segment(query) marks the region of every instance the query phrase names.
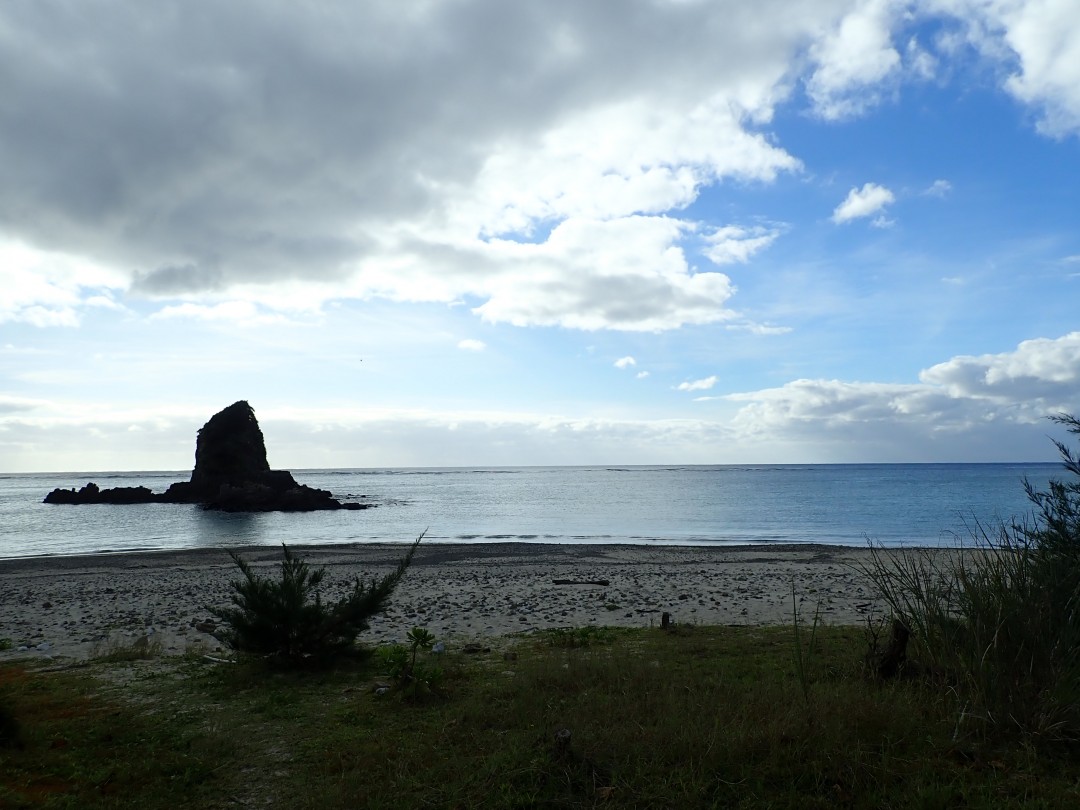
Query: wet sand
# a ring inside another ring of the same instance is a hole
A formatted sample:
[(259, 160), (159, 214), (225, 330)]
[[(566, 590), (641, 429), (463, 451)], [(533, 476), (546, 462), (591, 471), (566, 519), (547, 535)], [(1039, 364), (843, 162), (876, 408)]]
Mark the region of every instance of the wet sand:
[[(869, 549), (814, 545), (704, 547), (503, 543), (499, 544), (422, 544), (384, 615), (377, 617), (360, 640), (370, 644), (402, 640), (412, 626), (424, 626), (440, 638), (462, 642), (556, 627), (595, 625), (634, 627), (658, 626), (665, 611), (677, 622), (713, 625), (771, 625), (792, 623), (792, 584), (801, 615), (809, 619), (817, 609), (828, 624), (861, 624), (870, 613), (880, 612), (870, 584), (857, 568), (870, 560)], [(207, 606), (228, 606), (232, 582), (240, 575), (225, 550), (197, 550), (0, 560), (0, 637), (14, 643), (0, 658), (18, 656), (85, 658), (114, 644), (127, 644), (148, 636), (167, 654), (179, 654), (191, 649), (214, 653), (220, 645), (212, 635), (194, 626), (211, 618)], [(292, 550), (314, 566), (327, 568), (322, 598), (333, 599), (358, 576), (367, 579), (390, 572), (407, 549), (402, 545), (297, 546)], [(275, 576), (281, 549), (263, 546), (239, 551), (262, 574)]]

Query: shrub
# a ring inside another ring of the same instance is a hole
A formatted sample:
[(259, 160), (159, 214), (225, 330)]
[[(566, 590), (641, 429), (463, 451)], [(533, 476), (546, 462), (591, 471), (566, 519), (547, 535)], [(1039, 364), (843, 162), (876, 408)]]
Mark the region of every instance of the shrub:
[[(910, 630), (923, 671), (952, 687), (960, 701), (958, 732), (975, 720), (978, 733), (1017, 730), (1036, 737), (1076, 740), (1080, 738), (1080, 465), (1063, 443), (1055, 441), (1066, 468), (1078, 481), (1052, 481), (1047, 492), (1038, 491), (1028, 480), (1023, 484), (1036, 510), (1029, 521), (987, 529), (976, 523), (973, 529), (974, 547), (961, 549), (959, 554), (943, 554), (929, 550), (888, 553), (875, 547), (867, 572), (893, 613)], [(1063, 415), (1054, 420), (1080, 436), (1080, 419)]]
[(357, 578), (350, 593), (333, 604), (324, 604), (318, 590), (325, 576), (325, 569), (311, 571), (307, 563), (293, 556), (284, 544), (280, 578), (276, 581), (258, 576), (246, 562), (233, 552), (229, 554), (245, 578), (232, 582), (234, 607), (221, 609), (209, 608), (212, 613), (228, 625), (221, 638), (234, 649), (294, 664), (314, 659), (327, 660), (354, 651), (356, 637), (369, 627), (369, 620), (386, 608), (391, 595), (410, 564), (416, 549), (424, 536), (423, 532), (411, 546), (394, 571), (378, 580), (372, 579), (367, 585)]

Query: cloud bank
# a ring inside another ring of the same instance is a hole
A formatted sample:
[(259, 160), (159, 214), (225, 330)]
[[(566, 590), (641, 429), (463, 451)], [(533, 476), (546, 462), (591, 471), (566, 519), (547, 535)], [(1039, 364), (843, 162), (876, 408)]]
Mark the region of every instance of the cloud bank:
[[(1055, 432), (1045, 417), (1064, 412), (1080, 413), (1080, 331), (1057, 338), (1025, 341), (1006, 353), (953, 357), (923, 371), (916, 383), (883, 383), (803, 378), (775, 388), (700, 398), (710, 407), (734, 408), (727, 416), (654, 419), (514, 412), (306, 407), (257, 409), (275, 464), (286, 467), (443, 466), (478, 464), (520, 464), (525, 457), (535, 464), (653, 463), (739, 463), (849, 461), (1015, 461), (1054, 460), (1056, 452), (1046, 436)], [(213, 406), (141, 409), (83, 403), (77, 408), (46, 401), (0, 397), (0, 453), (11, 470), (46, 470), (69, 466), (71, 447), (80, 447), (85, 469), (189, 469), (193, 434)], [(718, 381), (712, 377), (680, 384), (681, 391), (710, 390)]]
[[(935, 442), (951, 449), (962, 446), (976, 457), (993, 460), (1014, 449), (994, 445), (1010, 434), (1039, 437), (1050, 430), (1044, 419), (1051, 415), (1080, 412), (1080, 331), (1054, 339), (1022, 341), (1014, 351), (976, 356), (958, 356), (923, 371), (917, 383), (887, 383), (800, 379), (777, 388), (726, 395), (726, 400), (743, 404), (731, 424), (739, 434), (795, 442), (826, 442), (839, 437), (845, 442), (863, 442), (862, 453), (888, 447), (892, 458), (917, 458), (920, 451), (932, 455)], [(1042, 458), (1038, 444), (1028, 443), (1029, 453)], [(903, 443), (911, 441), (914, 452), (904, 453)]]

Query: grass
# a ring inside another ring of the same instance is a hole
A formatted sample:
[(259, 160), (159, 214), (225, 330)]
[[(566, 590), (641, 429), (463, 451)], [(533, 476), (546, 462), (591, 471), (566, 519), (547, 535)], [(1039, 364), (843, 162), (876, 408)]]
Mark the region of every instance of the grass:
[(141, 636), (130, 642), (111, 639), (95, 644), (92, 651), (92, 657), (101, 661), (111, 663), (118, 663), (157, 658), (162, 652), (162, 644), (159, 640), (151, 636)]
[[(243, 664), (215, 664), (200, 658), (100, 661), (68, 671), (36, 671), (13, 663), (0, 668), (0, 701), (19, 722), (21, 746), (0, 747), (0, 807), (195, 807), (270, 806), (296, 808), (501, 807), (705, 807), (778, 808), (853, 807), (1060, 807), (1080, 804), (1077, 753), (1072, 747), (1033, 747), (1021, 741), (991, 744), (956, 732), (956, 704), (949, 690), (914, 681), (877, 684), (862, 677), (865, 632), (859, 628), (817, 627), (812, 647), (796, 645), (795, 628), (722, 628), (680, 626), (668, 633), (658, 629), (563, 631), (519, 639), (485, 654), (444, 653), (442, 693), (419, 700), (395, 690), (378, 697), (372, 688), (383, 679), (374, 660), (325, 672), (289, 673)], [(555, 743), (559, 731), (569, 730), (569, 746)]]
[[(912, 668), (923, 678), (950, 686), (958, 697), (957, 729), (965, 728), (989, 738), (1018, 734), (1036, 745), (1052, 739), (1080, 745), (1080, 463), (1063, 443), (1055, 442), (1071, 480), (1051, 480), (1047, 492), (1024, 483), (1034, 511), (1029, 520), (987, 528), (975, 522), (969, 546), (958, 553), (941, 555), (932, 550), (906, 550), (892, 554), (875, 547), (865, 571), (900, 624), (910, 632), (916, 661)], [(1053, 419), (1080, 436), (1080, 420), (1066, 414)]]

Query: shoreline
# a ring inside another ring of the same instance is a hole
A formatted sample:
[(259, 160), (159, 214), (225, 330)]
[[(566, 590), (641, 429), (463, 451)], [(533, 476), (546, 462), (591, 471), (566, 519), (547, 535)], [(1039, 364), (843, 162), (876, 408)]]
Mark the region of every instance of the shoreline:
[[(870, 560), (869, 548), (812, 544), (695, 546), (513, 543), (421, 543), (385, 614), (375, 617), (360, 640), (368, 645), (402, 641), (410, 628), (423, 625), (444, 641), (473, 641), (558, 627), (598, 626), (645, 627), (658, 624), (664, 611), (676, 622), (717, 625), (789, 625), (793, 619), (792, 584), (800, 615), (808, 618), (820, 609), (821, 620), (829, 624), (861, 624), (881, 611), (868, 580), (857, 569)], [(212, 617), (206, 607), (228, 606), (232, 581), (240, 576), (228, 553), (234, 550), (263, 575), (275, 575), (282, 551), (276, 546), (137, 551), (1, 559), (0, 574), (7, 586), (0, 595), (0, 639), (10, 639), (15, 648), (0, 653), (0, 659), (29, 656), (84, 659), (118, 644), (130, 644), (148, 636), (167, 655), (190, 651), (218, 652), (219, 641), (194, 626)], [(391, 572), (407, 549), (408, 543), (297, 546), (290, 550), (316, 568), (327, 568), (323, 599), (336, 599), (358, 576), (365, 580)]]

